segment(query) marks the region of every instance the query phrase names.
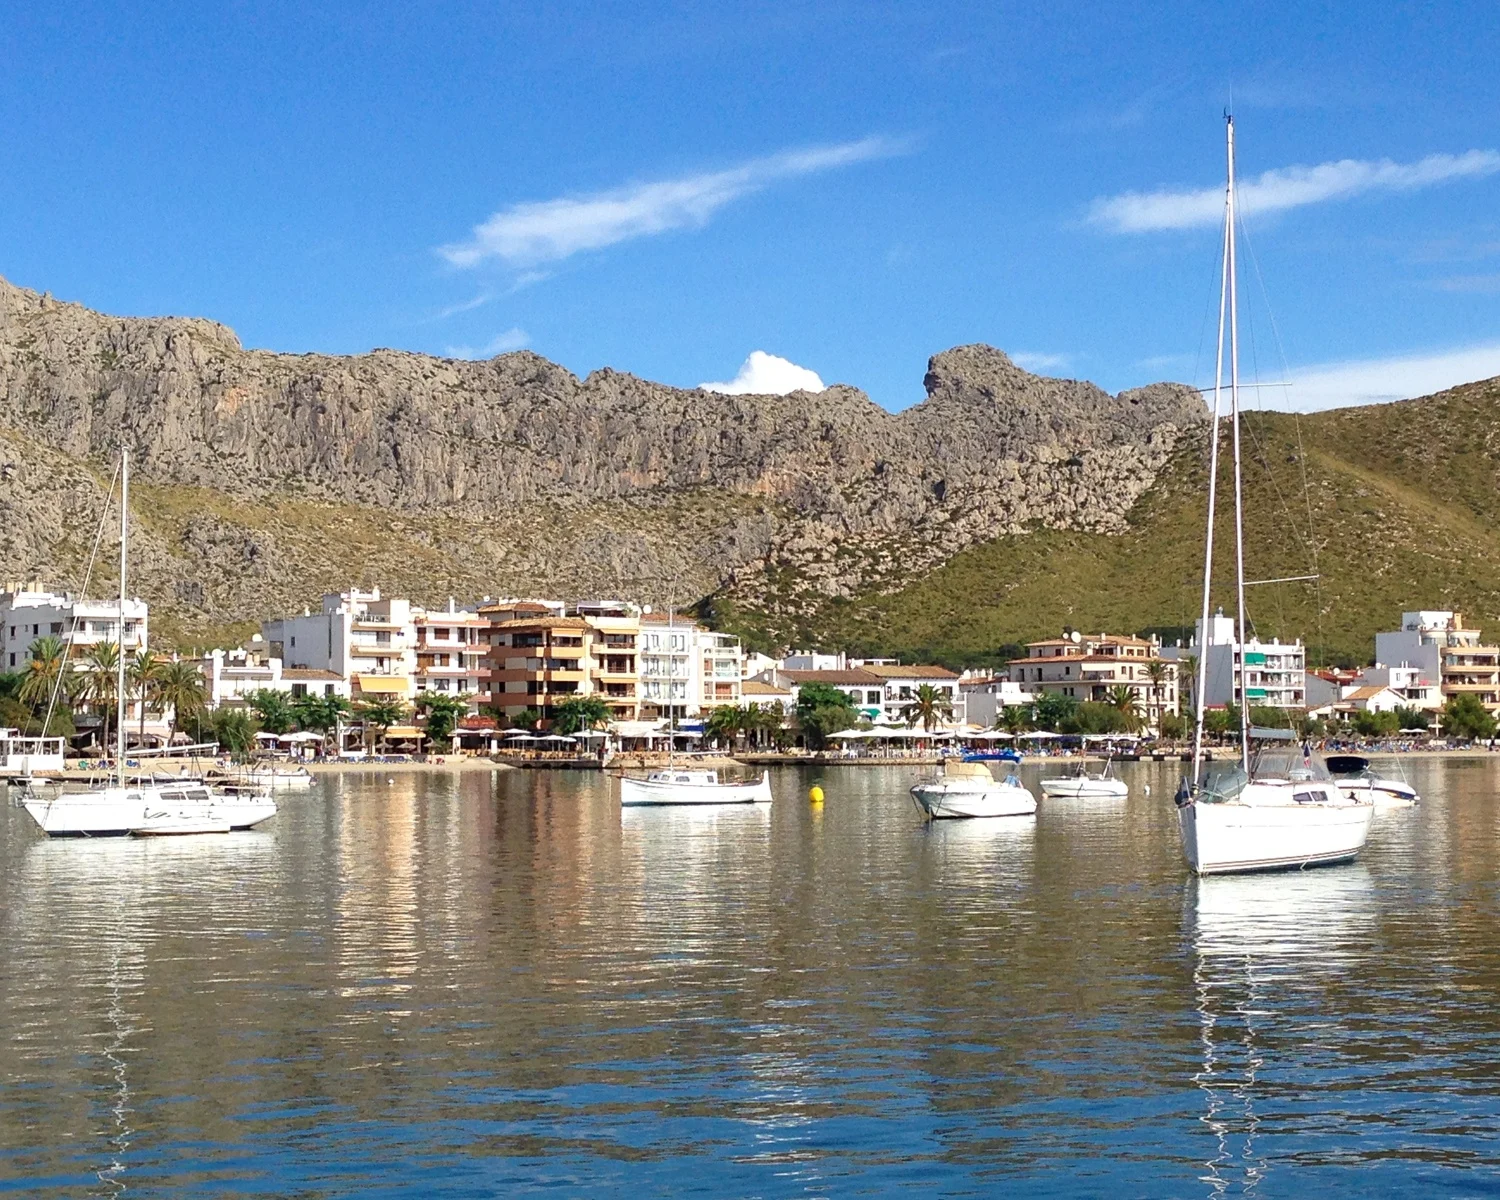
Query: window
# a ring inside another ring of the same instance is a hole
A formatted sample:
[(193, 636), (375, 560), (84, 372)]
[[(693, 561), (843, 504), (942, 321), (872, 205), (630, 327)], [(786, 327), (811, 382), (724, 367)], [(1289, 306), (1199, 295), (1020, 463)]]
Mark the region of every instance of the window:
[(52, 622), (50, 628), (51, 635), (57, 636), (62, 634), (64, 630), (64, 626), (62, 622)]
[(292, 635), (290, 639), (290, 645), (293, 649), (297, 646), (295, 635)]
[(308, 688), (306, 684), (300, 683), (293, 683), (291, 689), (291, 694), (293, 698), (299, 698), (307, 696), (308, 692)]
[(9, 665), (14, 668), (17, 665), (16, 660), (17, 656), (13, 651), (9, 656)]
[(335, 689), (333, 684), (325, 684), (324, 691), (324, 695), (330, 697), (335, 694)]

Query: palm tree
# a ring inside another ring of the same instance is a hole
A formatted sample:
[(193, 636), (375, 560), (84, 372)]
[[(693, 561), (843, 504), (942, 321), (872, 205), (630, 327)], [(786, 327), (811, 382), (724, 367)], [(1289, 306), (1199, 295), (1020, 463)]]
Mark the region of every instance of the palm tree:
[(385, 739), (390, 727), (400, 722), (407, 713), (408, 707), (404, 702), (394, 699), (369, 699), (361, 702), (356, 708), (356, 715), (362, 719), (367, 727), (377, 731), (377, 747), (383, 752), (385, 748)]
[(1171, 676), (1171, 669), (1166, 660), (1158, 658), (1152, 658), (1147, 664), (1145, 669), (1146, 675), (1151, 685), (1150, 696), (1159, 713), (1164, 689)]
[(923, 684), (918, 687), (913, 699), (901, 709), (903, 720), (910, 724), (920, 720), (925, 732), (929, 732), (945, 717), (952, 717), (952, 702), (947, 694), (931, 685)]
[(1030, 723), (1030, 712), (1026, 707), (1017, 705), (1006, 705), (996, 714), (995, 729), (1014, 735), (1026, 731)]
[(1198, 657), (1191, 655), (1184, 655), (1180, 661), (1179, 678), (1179, 694), (1184, 697), (1185, 702), (1190, 711), (1195, 713), (1197, 700), (1196, 693), (1198, 666)]
[(705, 732), (728, 744), (731, 750), (735, 747), (740, 734), (750, 732), (754, 719), (750, 710), (735, 706), (725, 705), (713, 708), (705, 724)]
[(187, 661), (175, 660), (161, 665), (155, 684), (156, 699), (164, 711), (169, 708), (172, 712), (172, 727), (174, 734), (180, 731), (183, 718), (189, 714), (198, 712), (203, 708), (207, 697), (202, 673), (194, 663)]
[(1108, 703), (1123, 715), (1128, 731), (1135, 732), (1140, 726), (1140, 715), (1138, 701), (1135, 690), (1124, 684), (1113, 687), (1107, 694)]
[(35, 640), (29, 648), (25, 673), (18, 692), (18, 699), (34, 708), (50, 705), (59, 674), (67, 657), (67, 648), (62, 639), (52, 636), (44, 636)]
[(105, 642), (93, 646), (83, 664), (83, 676), (82, 697), (99, 709), (101, 716), (101, 746), (107, 748), (110, 744), (110, 725), (112, 712), (119, 698), (118, 673), (120, 662), (120, 650), (117, 643)]
[(138, 745), (144, 745), (144, 730), (148, 700), (156, 697), (156, 689), (164, 664), (143, 647), (130, 657), (127, 663), (127, 691), (138, 699), (140, 706)]

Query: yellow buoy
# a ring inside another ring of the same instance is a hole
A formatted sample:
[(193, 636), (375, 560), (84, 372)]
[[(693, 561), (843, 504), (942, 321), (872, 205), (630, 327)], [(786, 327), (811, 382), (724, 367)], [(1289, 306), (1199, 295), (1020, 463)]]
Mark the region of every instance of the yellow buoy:
[(824, 800), (824, 793), (821, 786), (815, 784), (810, 789), (808, 794), (810, 802), (815, 805), (821, 805)]

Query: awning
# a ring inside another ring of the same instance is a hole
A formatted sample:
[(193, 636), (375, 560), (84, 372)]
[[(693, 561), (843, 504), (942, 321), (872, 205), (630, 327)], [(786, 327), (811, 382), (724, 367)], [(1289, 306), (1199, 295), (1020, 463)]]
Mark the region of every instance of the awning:
[(389, 727), (386, 731), (386, 736), (403, 739), (420, 739), (425, 737), (425, 733), (421, 730), (414, 726), (396, 725)]
[(411, 690), (411, 680), (404, 676), (388, 676), (361, 674), (356, 676), (360, 692), (368, 694), (408, 696)]

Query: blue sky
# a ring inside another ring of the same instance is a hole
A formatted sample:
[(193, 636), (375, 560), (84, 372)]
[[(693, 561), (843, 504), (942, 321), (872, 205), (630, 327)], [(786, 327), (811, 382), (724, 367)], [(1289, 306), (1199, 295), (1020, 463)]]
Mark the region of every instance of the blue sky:
[(1500, 9), (1492, 3), (1400, 4), (652, 4), (110, 4), (85, 1), (12, 10), (0, 27), (0, 111), (7, 134), (0, 183), (0, 275), (112, 313), (206, 315), (232, 326), (248, 347), (352, 353), (378, 346), (478, 356), (525, 345), (582, 374), (604, 365), (682, 386), (733, 380), (754, 351), (757, 379), (847, 381), (893, 409), (918, 400), (927, 356), (957, 343), (989, 341), (1046, 373), (1092, 378), (1113, 390), (1161, 378), (1208, 382), (1218, 237), (1209, 196), (1222, 177), (1222, 109), (1234, 93), (1241, 176), (1261, 189), (1246, 222), (1256, 264), (1246, 278), (1246, 375), (1283, 378), (1273, 320), (1297, 386), (1267, 399), (1300, 406), (1413, 393), (1500, 371)]

